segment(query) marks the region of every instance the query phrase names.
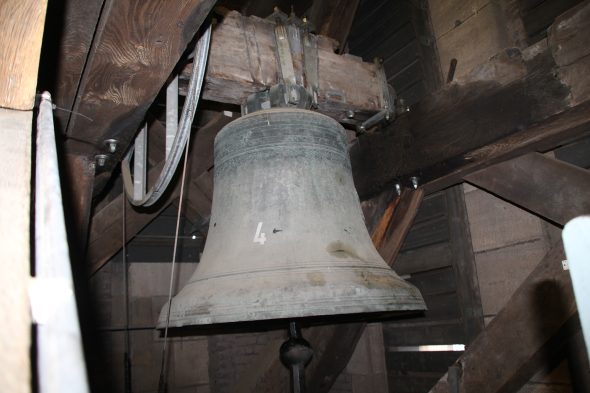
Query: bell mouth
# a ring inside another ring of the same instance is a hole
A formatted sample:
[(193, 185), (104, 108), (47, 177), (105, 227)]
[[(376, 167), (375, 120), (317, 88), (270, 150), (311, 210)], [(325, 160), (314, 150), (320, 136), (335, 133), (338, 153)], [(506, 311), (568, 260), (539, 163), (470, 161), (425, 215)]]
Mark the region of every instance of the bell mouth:
[[(170, 314), (169, 327), (177, 327), (307, 318), (326, 321), (345, 318), (354, 314), (357, 321), (364, 316), (382, 317), (426, 310), (426, 306), (417, 288), (398, 277), (391, 269), (378, 267), (374, 268), (360, 267), (356, 268), (331, 266), (323, 269), (300, 269), (250, 273), (201, 279), (189, 282), (178, 295), (173, 298)], [(161, 329), (165, 327), (168, 311), (168, 305), (164, 305), (156, 328)]]

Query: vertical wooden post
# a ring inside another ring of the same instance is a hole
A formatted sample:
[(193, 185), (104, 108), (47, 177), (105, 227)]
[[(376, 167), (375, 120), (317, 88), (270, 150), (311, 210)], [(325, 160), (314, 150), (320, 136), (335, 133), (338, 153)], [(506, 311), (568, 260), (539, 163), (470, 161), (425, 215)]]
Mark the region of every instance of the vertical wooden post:
[(0, 384), (3, 390), (18, 393), (30, 392), (30, 367), (29, 350), (31, 338), (31, 325), (29, 309), (28, 285), (30, 274), (30, 250), (29, 231), (30, 227), (31, 139), (32, 112), (28, 111), (19, 111), (0, 109), (0, 136), (5, 142), (0, 144), (0, 170), (2, 174), (0, 198), (0, 208), (3, 212), (0, 222), (0, 236), (2, 243), (0, 254), (0, 313), (4, 316), (3, 333), (0, 337), (0, 360), (3, 370), (0, 374)]
[(476, 269), (475, 258), (472, 247), (471, 235), (463, 191), (463, 187), (461, 185), (450, 188), (446, 191), (447, 195), (447, 202), (449, 211), (450, 241), (451, 252), (454, 257), (454, 261), (453, 266), (457, 283), (457, 290), (461, 307), (466, 342), (464, 344), (469, 344), (484, 328), (484, 321), (479, 288), (479, 284)]
[(47, 4), (46, 0), (3, 0), (0, 5), (0, 106), (9, 109), (0, 109), (0, 174), (0, 207), (2, 214), (0, 221), (0, 237), (2, 244), (0, 255), (0, 315), (3, 315), (3, 333), (0, 337), (0, 362), (2, 369), (0, 376), (0, 385), (3, 392), (26, 393), (31, 391), (31, 365), (30, 361), (31, 323), (29, 308), (28, 286), (30, 274), (30, 223), (32, 116), (37, 78), (41, 41)]

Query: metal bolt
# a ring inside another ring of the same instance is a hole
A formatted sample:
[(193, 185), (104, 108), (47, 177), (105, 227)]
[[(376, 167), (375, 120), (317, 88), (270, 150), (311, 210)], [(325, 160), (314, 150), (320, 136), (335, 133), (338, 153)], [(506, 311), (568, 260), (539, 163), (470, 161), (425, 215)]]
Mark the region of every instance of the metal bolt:
[(103, 167), (105, 165), (108, 158), (108, 156), (104, 154), (100, 154), (95, 156), (96, 162), (99, 167)]
[(412, 176), (410, 179), (411, 182), (414, 189), (416, 190), (418, 187), (419, 182), (419, 178), (415, 176)]
[(106, 145), (110, 153), (115, 153), (117, 149), (118, 144), (118, 140), (114, 139), (108, 139), (104, 141), (105, 147)]
[(352, 110), (348, 110), (347, 112), (347, 116), (349, 119), (353, 119), (355, 115), (355, 112)]
[(395, 183), (395, 190), (397, 195), (400, 196), (401, 194), (401, 187), (400, 183)]

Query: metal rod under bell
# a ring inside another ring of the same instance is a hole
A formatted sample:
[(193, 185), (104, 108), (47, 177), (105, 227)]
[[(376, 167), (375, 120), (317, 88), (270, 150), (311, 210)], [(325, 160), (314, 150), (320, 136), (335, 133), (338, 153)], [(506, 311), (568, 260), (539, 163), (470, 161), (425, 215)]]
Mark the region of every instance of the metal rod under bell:
[(291, 377), (292, 393), (305, 393), (306, 389), (305, 380), (305, 367), (309, 362), (313, 355), (313, 351), (309, 343), (301, 337), (301, 333), (300, 328), (296, 321), (291, 321), (289, 324), (289, 339), (282, 344), (280, 350), (280, 358), (283, 364), (290, 369)]

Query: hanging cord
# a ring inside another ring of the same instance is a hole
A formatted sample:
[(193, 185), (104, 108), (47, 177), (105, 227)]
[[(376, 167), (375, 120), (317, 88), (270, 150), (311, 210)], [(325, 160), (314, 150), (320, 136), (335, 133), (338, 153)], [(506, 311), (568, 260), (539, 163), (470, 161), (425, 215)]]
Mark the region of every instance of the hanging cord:
[(180, 219), (182, 208), (185, 182), (186, 172), (189, 153), (190, 137), (187, 141), (181, 179), (181, 185), (177, 218), (174, 241), (174, 245), (171, 268), (168, 299), (166, 304), (168, 304), (166, 322), (165, 326), (162, 350), (161, 363), (158, 391), (160, 393), (166, 393), (167, 373), (166, 361), (167, 353), (167, 344), (169, 323), (172, 298), (172, 293), (174, 282), (175, 269), (177, 248), (179, 235)]
[(129, 328), (129, 299), (128, 276), (128, 265), (126, 249), (126, 211), (127, 199), (123, 197), (122, 199), (123, 203), (123, 217), (122, 221), (123, 243), (122, 251), (123, 253), (123, 269), (124, 291), (125, 317), (125, 324), (124, 343), (125, 347), (124, 358), (124, 393), (131, 393), (131, 370), (130, 351)]

